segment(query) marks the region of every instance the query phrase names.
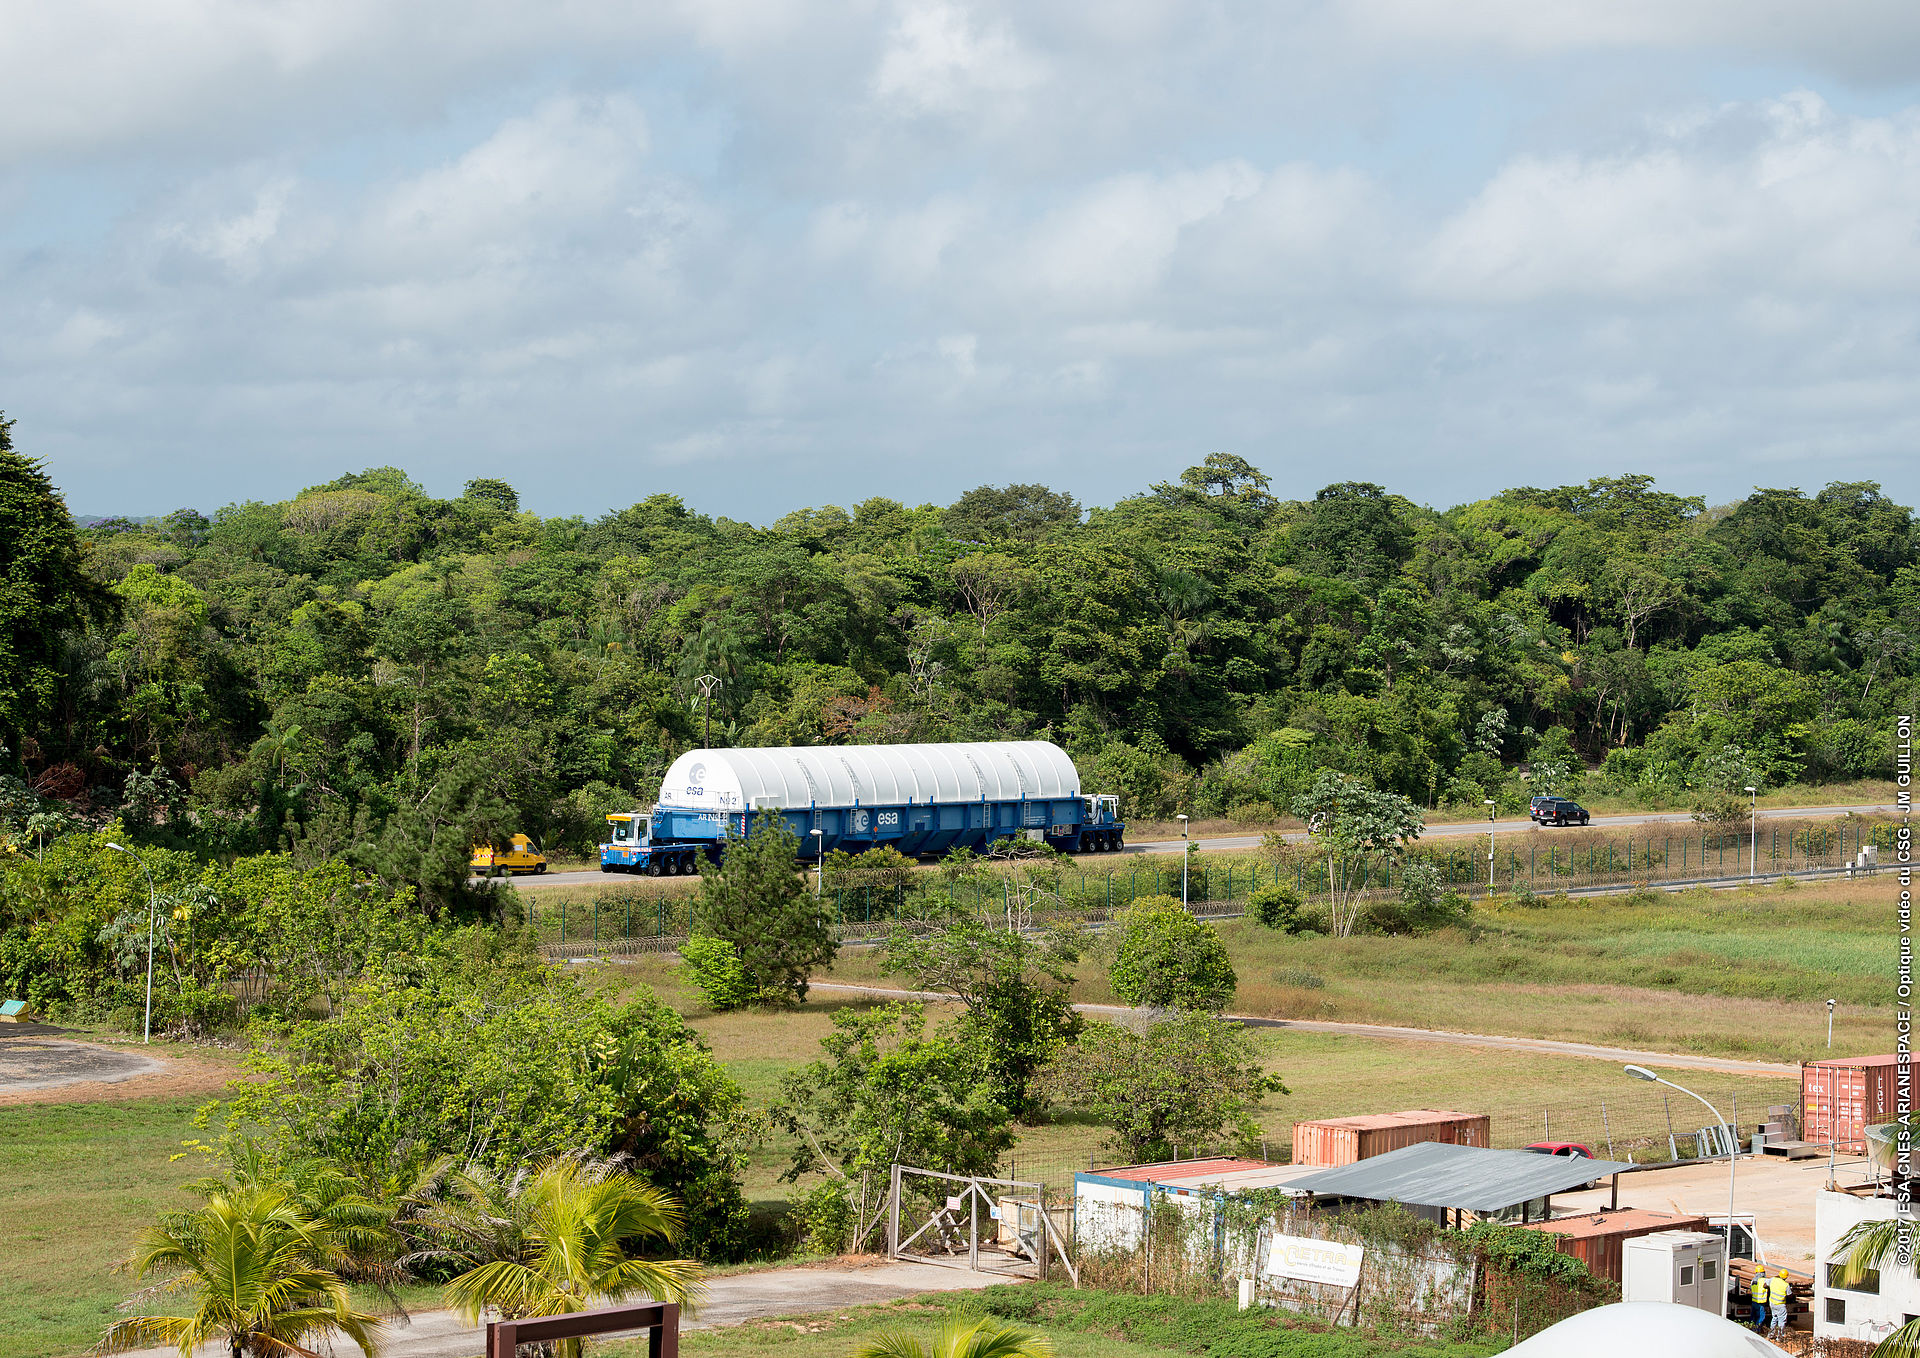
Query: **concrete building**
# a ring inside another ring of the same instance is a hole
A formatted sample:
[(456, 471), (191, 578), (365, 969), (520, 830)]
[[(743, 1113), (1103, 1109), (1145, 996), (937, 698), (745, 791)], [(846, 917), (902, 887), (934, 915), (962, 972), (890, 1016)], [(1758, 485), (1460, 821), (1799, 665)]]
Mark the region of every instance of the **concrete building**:
[(1858, 1222), (1893, 1220), (1895, 1203), (1892, 1197), (1822, 1190), (1815, 1200), (1816, 1263), (1815, 1268), (1814, 1334), (1819, 1338), (1845, 1338), (1873, 1343), (1920, 1315), (1920, 1280), (1911, 1268), (1889, 1267), (1849, 1288), (1837, 1287), (1841, 1237)]

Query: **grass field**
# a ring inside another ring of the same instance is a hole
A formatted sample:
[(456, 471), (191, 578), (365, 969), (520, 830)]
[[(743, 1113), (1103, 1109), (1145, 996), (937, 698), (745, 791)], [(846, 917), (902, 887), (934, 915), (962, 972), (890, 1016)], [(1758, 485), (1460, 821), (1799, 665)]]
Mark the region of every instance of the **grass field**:
[(116, 1316), (113, 1308), (133, 1290), (132, 1281), (109, 1271), (158, 1212), (186, 1204), (177, 1185), (206, 1172), (199, 1160), (170, 1160), (188, 1136), (197, 1098), (111, 1102), (0, 1106), (0, 1219), (6, 1222), (5, 1247), (0, 1249), (0, 1312), (9, 1322), (0, 1328), (0, 1358), (25, 1358), (77, 1352), (92, 1343)]
[[(949, 1316), (998, 1313), (1049, 1341), (1057, 1358), (1160, 1358), (1174, 1354), (1258, 1355), (1267, 1358), (1477, 1358), (1505, 1347), (1497, 1341), (1396, 1340), (1337, 1330), (1324, 1323), (1264, 1308), (1242, 1313), (1230, 1302), (1196, 1302), (1050, 1287), (998, 1285), (976, 1293), (936, 1294), (925, 1298), (782, 1320), (759, 1321), (681, 1335), (680, 1348), (686, 1358), (845, 1358), (888, 1333), (900, 1332), (925, 1342)], [(603, 1349), (614, 1358), (638, 1358), (647, 1351), (642, 1341), (620, 1341)]]
[[(1834, 1052), (1843, 1055), (1891, 1049), (1892, 880), (1811, 886), (1478, 905), (1473, 929), (1421, 938), (1289, 939), (1241, 919), (1220, 923), (1242, 981), (1235, 1009), (1274, 1016), (1318, 1017), (1793, 1060), (1825, 1054), (1825, 997), (1840, 998)], [(0, 1358), (77, 1354), (93, 1341), (133, 1284), (107, 1271), (157, 1211), (186, 1203), (176, 1186), (202, 1171), (193, 1160), (175, 1161), (197, 1098), (0, 1106), (0, 1206), (11, 1229), (0, 1257)], [(1548, 1135), (1655, 1157), (1664, 1152), (1667, 1105), (1608, 1061), (1295, 1031), (1262, 1030), (1256, 1041), (1292, 1092), (1271, 1099), (1262, 1122), (1277, 1153), (1295, 1120), (1427, 1105), (1493, 1115), (1497, 1145)], [(816, 1057), (835, 1010), (864, 1001), (821, 989), (796, 1012), (711, 1014), (676, 980), (671, 957), (642, 957), (589, 969), (621, 989), (645, 982), (683, 1011), (758, 1105), (775, 1097), (782, 1074)], [(1071, 1124), (1024, 1130), (1013, 1168), (1055, 1182), (1104, 1155), (1101, 1128)], [(1741, 1122), (1794, 1095), (1792, 1081), (1690, 1074), (1680, 1078), (1717, 1103), (1737, 1099)], [(745, 1186), (751, 1200), (779, 1201), (790, 1147), (771, 1136), (754, 1151)], [(874, 948), (847, 949), (829, 979), (884, 983)], [(1061, 1355), (1131, 1354), (1138, 1337), (1085, 1337)], [(1077, 998), (1109, 999), (1100, 958), (1083, 965)], [(728, 1343), (815, 1342), (785, 1326)], [(1698, 1116), (1674, 1108), (1673, 1132), (1684, 1136)], [(828, 1331), (835, 1356), (851, 1348), (850, 1332)]]

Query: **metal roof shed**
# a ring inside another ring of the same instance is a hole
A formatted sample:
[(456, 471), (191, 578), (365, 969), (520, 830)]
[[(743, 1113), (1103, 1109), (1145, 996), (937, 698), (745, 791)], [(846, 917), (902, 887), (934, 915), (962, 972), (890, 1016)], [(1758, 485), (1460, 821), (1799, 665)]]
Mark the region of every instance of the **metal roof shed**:
[(1629, 1169), (1626, 1163), (1434, 1143), (1424, 1143), (1292, 1180), (1287, 1187), (1321, 1196), (1342, 1197), (1483, 1214), (1497, 1213), (1518, 1206), (1524, 1210), (1529, 1203)]

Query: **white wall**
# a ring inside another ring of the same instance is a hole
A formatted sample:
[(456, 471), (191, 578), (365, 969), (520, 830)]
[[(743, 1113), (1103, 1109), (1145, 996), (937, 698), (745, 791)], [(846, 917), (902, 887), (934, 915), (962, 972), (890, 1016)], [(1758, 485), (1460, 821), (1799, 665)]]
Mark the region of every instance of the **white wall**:
[[(1891, 1265), (1882, 1272), (1879, 1294), (1827, 1289), (1826, 1262), (1837, 1262), (1839, 1238), (1858, 1221), (1892, 1219), (1894, 1203), (1889, 1197), (1868, 1198), (1823, 1191), (1817, 1195), (1815, 1206), (1816, 1259), (1815, 1272), (1814, 1333), (1818, 1337), (1876, 1341), (1904, 1323), (1909, 1315), (1920, 1315), (1920, 1281), (1911, 1270)], [(1845, 1323), (1829, 1323), (1826, 1315), (1829, 1296), (1845, 1303)]]

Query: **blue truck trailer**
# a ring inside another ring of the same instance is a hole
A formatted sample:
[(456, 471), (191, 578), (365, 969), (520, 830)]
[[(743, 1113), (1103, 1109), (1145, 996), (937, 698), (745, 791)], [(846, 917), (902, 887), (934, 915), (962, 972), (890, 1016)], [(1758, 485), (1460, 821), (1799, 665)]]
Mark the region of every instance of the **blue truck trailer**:
[(725, 838), (747, 834), (752, 818), (767, 811), (779, 814), (798, 837), (803, 859), (838, 850), (856, 853), (885, 845), (913, 857), (939, 856), (958, 846), (984, 852), (999, 840), (1021, 838), (1047, 844), (1063, 852), (1118, 852), (1125, 844), (1116, 795), (1082, 795), (1076, 768), (1063, 750), (1048, 741), (694, 750), (676, 760), (664, 777), (658, 802), (651, 810), (609, 815), (610, 840), (601, 846), (602, 871), (673, 875), (695, 872), (702, 857), (716, 862)]

